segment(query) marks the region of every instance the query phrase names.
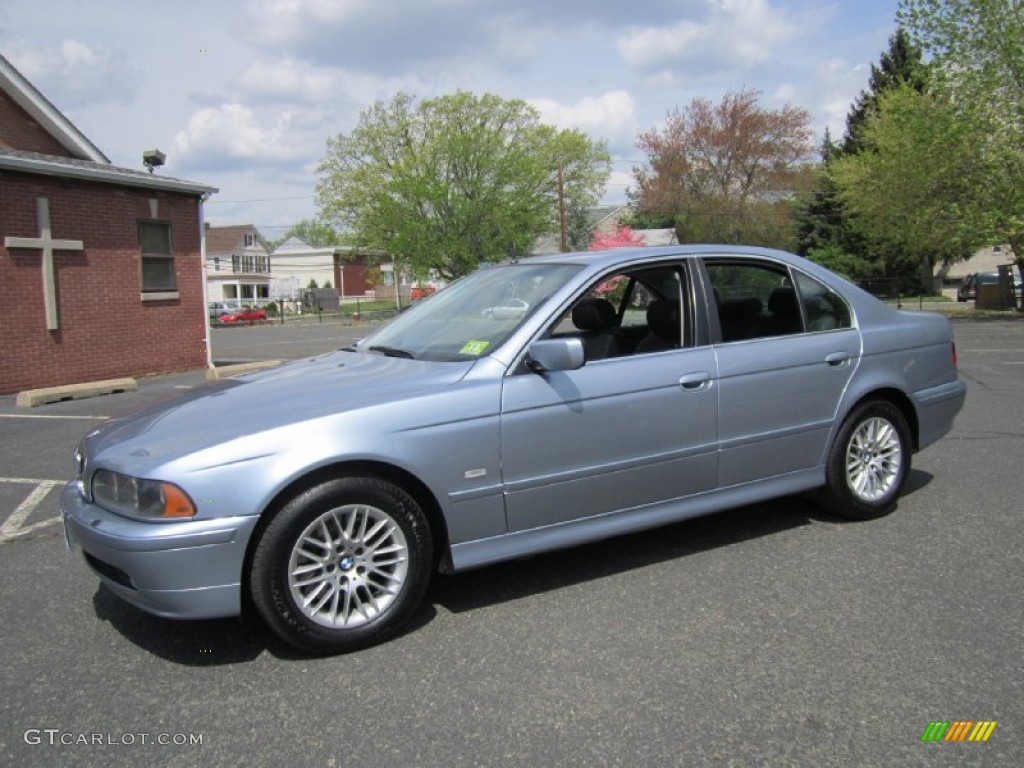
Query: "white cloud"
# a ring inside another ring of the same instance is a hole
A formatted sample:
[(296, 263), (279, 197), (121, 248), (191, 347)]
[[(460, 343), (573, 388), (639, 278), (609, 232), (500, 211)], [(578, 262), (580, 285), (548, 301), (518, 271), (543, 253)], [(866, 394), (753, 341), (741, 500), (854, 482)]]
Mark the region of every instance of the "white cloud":
[(596, 138), (604, 138), (613, 143), (632, 140), (636, 123), (634, 99), (627, 91), (618, 90), (608, 92), (597, 97), (586, 97), (572, 105), (565, 105), (553, 100), (545, 99), (531, 99), (530, 103), (541, 113), (542, 120), (562, 128), (575, 128), (583, 131)]
[(205, 167), (226, 168), (243, 166), (288, 164), (307, 159), (315, 147), (292, 129), (293, 115), (287, 112), (280, 113), (272, 127), (262, 127), (252, 109), (239, 103), (226, 103), (216, 108), (204, 108), (193, 114), (184, 129), (176, 134), (168, 158), (170, 163), (191, 168), (201, 164)]
[[(389, 77), (326, 66), (319, 66), (289, 56), (274, 60), (264, 59), (251, 63), (237, 79), (237, 85), (254, 99), (266, 102), (315, 105), (321, 108), (357, 105), (360, 109), (377, 100), (389, 100), (398, 90), (419, 94), (428, 89), (418, 76), (411, 73), (398, 77)], [(306, 114), (309, 106), (298, 114)]]
[(277, 61), (255, 61), (241, 74), (238, 85), (250, 92), (257, 93), (303, 101), (317, 102), (326, 100), (336, 95), (341, 84), (342, 76), (339, 70), (320, 68), (287, 57)]
[(676, 69), (684, 65), (705, 68), (747, 68), (775, 58), (801, 31), (800, 24), (767, 0), (710, 0), (708, 17), (699, 20), (683, 19), (669, 25), (630, 28), (617, 42), (617, 48), (624, 61), (633, 68), (656, 73)]
[(24, 43), (17, 43), (7, 55), (16, 67), (60, 108), (70, 108), (101, 103), (131, 104), (135, 99), (142, 81), (140, 70), (128, 65), (128, 59), (124, 53), (99, 45), (90, 45), (74, 39), (65, 39), (57, 49), (30, 46)]
[(319, 27), (339, 26), (351, 21), (374, 6), (367, 0), (251, 0), (243, 13), (246, 29), (252, 39), (266, 45), (286, 45), (300, 40)]

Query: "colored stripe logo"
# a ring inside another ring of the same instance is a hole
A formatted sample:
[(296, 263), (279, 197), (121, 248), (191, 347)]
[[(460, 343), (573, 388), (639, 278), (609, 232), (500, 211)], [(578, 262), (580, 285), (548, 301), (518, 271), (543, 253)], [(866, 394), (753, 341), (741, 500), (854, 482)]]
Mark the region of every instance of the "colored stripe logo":
[(920, 739), (923, 742), (960, 742), (964, 741), (977, 742), (988, 741), (998, 721), (931, 721), (925, 729)]

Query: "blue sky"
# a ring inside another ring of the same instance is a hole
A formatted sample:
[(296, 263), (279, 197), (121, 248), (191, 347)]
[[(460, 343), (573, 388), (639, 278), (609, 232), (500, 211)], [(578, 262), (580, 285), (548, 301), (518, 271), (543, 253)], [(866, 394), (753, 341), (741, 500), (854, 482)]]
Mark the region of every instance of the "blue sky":
[(210, 184), (221, 189), (207, 206), (207, 219), (217, 224), (254, 223), (271, 239), (296, 220), (315, 216), (316, 165), (324, 155), (327, 138), (351, 129), (363, 109), (402, 90), (424, 98), (460, 89), (528, 100), (554, 125), (578, 128), (608, 143), (615, 163), (605, 202), (624, 202), (631, 167), (644, 159), (635, 146), (637, 133), (659, 126), (668, 112), (701, 95), (717, 102), (728, 90), (758, 89), (764, 106), (776, 108), (788, 103), (807, 109), (819, 138), (828, 126), (839, 137), (851, 102), (866, 85), (871, 63), (876, 63), (893, 31), (897, 0), (867, 0), (824, 3), (795, 0), (291, 0), (91, 0), (5, 0), (0, 7), (0, 51), (118, 165), (140, 168), (142, 151), (157, 147), (169, 156), (163, 173)]

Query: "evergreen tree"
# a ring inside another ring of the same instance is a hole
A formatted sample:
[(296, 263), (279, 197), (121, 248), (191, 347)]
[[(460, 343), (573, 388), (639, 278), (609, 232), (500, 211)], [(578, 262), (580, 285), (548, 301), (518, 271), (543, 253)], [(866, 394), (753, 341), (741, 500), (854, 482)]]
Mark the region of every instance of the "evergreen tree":
[(883, 53), (877, 66), (872, 64), (868, 91), (862, 91), (847, 116), (846, 131), (840, 149), (843, 154), (851, 154), (864, 150), (861, 135), (867, 115), (877, 109), (879, 94), (903, 83), (910, 85), (919, 92), (924, 93), (927, 83), (920, 48), (914, 45), (905, 30), (901, 27), (889, 38), (889, 49)]

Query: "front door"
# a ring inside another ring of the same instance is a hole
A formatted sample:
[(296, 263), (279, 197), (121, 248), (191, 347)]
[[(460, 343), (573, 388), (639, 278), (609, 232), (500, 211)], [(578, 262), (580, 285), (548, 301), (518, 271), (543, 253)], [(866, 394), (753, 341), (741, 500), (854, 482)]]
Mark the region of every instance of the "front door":
[[(683, 270), (676, 266), (616, 275), (602, 281), (584, 302), (614, 301), (615, 319), (610, 329), (580, 317), (585, 349), (606, 357), (588, 360), (579, 370), (537, 373), (523, 370), (505, 378), (502, 399), (501, 432), (502, 462), (509, 531), (522, 531), (656, 504), (714, 489), (717, 479), (717, 388), (714, 350), (709, 346), (693, 347), (692, 319)], [(663, 344), (644, 342), (645, 318), (659, 313), (649, 305), (675, 306), (676, 332)], [(612, 332), (613, 343), (602, 337)]]

